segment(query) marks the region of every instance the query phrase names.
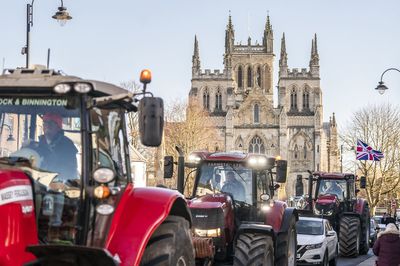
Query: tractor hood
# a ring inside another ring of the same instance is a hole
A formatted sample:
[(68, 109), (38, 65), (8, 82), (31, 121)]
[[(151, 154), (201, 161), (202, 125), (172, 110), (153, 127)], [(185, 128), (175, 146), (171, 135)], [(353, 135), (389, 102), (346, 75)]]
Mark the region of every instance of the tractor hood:
[(317, 198), (316, 203), (320, 205), (327, 205), (338, 202), (338, 199), (336, 195), (332, 195), (331, 194), (327, 195), (321, 195)]
[(199, 208), (203, 209), (216, 208), (224, 208), (227, 202), (231, 202), (231, 198), (225, 194), (209, 194), (211, 195), (206, 195), (190, 200), (188, 203), (189, 208)]

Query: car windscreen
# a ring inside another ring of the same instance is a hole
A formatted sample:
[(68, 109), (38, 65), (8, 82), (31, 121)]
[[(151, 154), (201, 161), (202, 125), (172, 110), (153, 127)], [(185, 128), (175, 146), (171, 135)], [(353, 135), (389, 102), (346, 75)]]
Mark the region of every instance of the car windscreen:
[(298, 234), (313, 235), (323, 235), (323, 223), (322, 221), (304, 220), (299, 220), (296, 224), (296, 229)]

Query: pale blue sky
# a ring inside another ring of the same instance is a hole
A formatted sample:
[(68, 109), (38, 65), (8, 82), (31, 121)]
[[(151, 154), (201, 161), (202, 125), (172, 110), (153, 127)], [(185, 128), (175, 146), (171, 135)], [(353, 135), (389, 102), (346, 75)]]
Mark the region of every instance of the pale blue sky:
[[(249, 34), (253, 40), (261, 41), (266, 17), (269, 12), (274, 31), (275, 73), (279, 57), (281, 35), (285, 32), (289, 68), (303, 68), (308, 66), (312, 35), (317, 32), (320, 60), (325, 122), (332, 112), (336, 112), (338, 121), (342, 127), (353, 111), (369, 103), (388, 102), (398, 104), (400, 97), (400, 73), (388, 72), (383, 78), (390, 90), (382, 97), (374, 90), (382, 72), (389, 67), (400, 67), (400, 0), (337, 0), (333, 1), (313, 0), (238, 1), (234, 0), (180, 1), (122, 1), (64, 0), (64, 4), (74, 19), (61, 28), (51, 17), (60, 3), (56, 0), (36, 0), (34, 4), (34, 26), (31, 33), (31, 63), (46, 64), (47, 48), (51, 48), (51, 68), (60, 69), (69, 74), (116, 83), (133, 79), (137, 80), (141, 69), (150, 68), (153, 73), (153, 82), (149, 88), (167, 101), (187, 96), (190, 88), (191, 68), (194, 34), (198, 35), (202, 68), (222, 69), (225, 32), (229, 9), (231, 13), (237, 41), (246, 42)], [(20, 54), (21, 47), (25, 45), (26, 9), (26, 0), (0, 0), (0, 64), (5, 57), (5, 68), (11, 68), (25, 65), (25, 57)], [(276, 73), (273, 84), (278, 82)]]

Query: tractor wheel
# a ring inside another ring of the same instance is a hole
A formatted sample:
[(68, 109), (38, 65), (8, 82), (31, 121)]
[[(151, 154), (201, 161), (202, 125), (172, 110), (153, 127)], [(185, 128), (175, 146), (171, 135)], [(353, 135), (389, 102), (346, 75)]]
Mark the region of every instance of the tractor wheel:
[(276, 263), (277, 266), (293, 266), (297, 264), (296, 258), (297, 252), (297, 241), (296, 226), (295, 228), (296, 222), (294, 215), (290, 221), (289, 227), (287, 232), (280, 232), (278, 235), (277, 240)]
[(365, 203), (361, 217), (361, 231), (360, 250), (360, 254), (364, 255), (368, 253), (369, 249), (369, 245), (370, 227), (370, 219), (369, 208)]
[(273, 239), (269, 236), (264, 234), (256, 233), (243, 233), (238, 237), (236, 246), (235, 251), (233, 266), (249, 266), (270, 265), (274, 265), (274, 252)]
[(358, 217), (349, 216), (345, 216), (340, 219), (339, 240), (339, 247), (340, 255), (346, 257), (355, 257), (359, 255), (360, 239), (361, 234), (360, 225), (360, 221)]
[(193, 246), (191, 236), (189, 229), (189, 222), (182, 217), (170, 215), (158, 228), (151, 237), (147, 245), (140, 265), (145, 266), (155, 265), (160, 266), (169, 266), (167, 265), (179, 266), (194, 265), (195, 263)]

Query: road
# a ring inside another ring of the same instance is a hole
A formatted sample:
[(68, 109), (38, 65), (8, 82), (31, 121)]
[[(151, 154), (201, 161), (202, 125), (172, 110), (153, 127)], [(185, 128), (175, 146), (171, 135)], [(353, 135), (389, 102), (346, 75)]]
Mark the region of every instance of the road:
[[(339, 257), (337, 264), (339, 266), (355, 266), (366, 260), (372, 256), (372, 250), (370, 249), (368, 253), (368, 254), (360, 256), (356, 258), (347, 258)], [(371, 266), (372, 266), (375, 264), (371, 264)]]

